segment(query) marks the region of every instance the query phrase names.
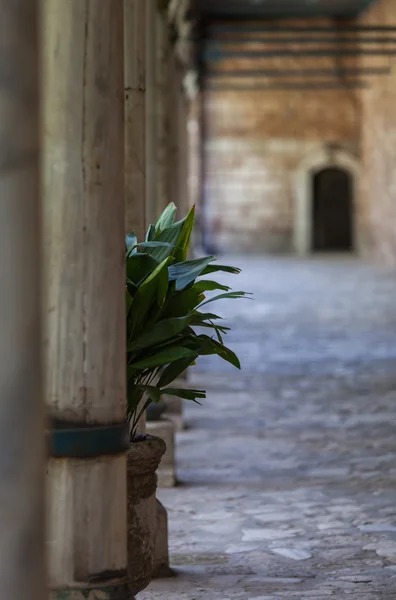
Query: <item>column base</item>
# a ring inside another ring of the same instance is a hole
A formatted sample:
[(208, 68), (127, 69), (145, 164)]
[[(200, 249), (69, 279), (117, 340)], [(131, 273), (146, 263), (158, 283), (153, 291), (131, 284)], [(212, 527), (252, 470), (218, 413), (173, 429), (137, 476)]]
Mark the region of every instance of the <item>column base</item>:
[(98, 586), (90, 586), (78, 588), (73, 588), (50, 590), (49, 595), (49, 600), (135, 600), (135, 597), (131, 593), (128, 583), (118, 583), (118, 584)]
[(168, 534), (168, 518), (166, 509), (158, 499), (156, 500), (157, 512), (157, 521), (156, 542), (154, 562), (153, 578), (158, 579), (176, 576), (169, 566)]

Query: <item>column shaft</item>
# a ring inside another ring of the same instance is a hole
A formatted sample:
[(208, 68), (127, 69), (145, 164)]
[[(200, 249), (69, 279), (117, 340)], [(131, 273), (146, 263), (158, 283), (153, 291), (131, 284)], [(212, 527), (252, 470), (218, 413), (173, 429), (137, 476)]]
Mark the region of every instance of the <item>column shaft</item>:
[(125, 36), (125, 174), (126, 232), (134, 231), (138, 237), (139, 241), (143, 240), (146, 229), (146, 92), (146, 51), (147, 15), (147, 0), (124, 0)]
[(35, 0), (0, 0), (1, 29), (0, 42), (0, 319), (0, 583), (1, 597), (14, 600), (42, 600), (46, 595), (44, 560), (44, 416), (41, 385), (40, 275), (40, 233), (38, 125), (39, 108), (38, 95), (38, 33), (37, 22), (38, 6)]
[(147, 68), (146, 73), (146, 223), (154, 223), (158, 217), (160, 212), (158, 209), (158, 166), (157, 155), (158, 133), (158, 114), (157, 107), (158, 97), (157, 64), (158, 57), (157, 48), (157, 4), (156, 0), (146, 0), (147, 4), (146, 47)]
[(158, 128), (157, 135), (157, 165), (158, 187), (158, 212), (161, 212), (171, 200), (169, 168), (169, 161), (171, 125), (171, 106), (172, 98), (170, 86), (170, 55), (171, 51), (166, 13), (158, 12), (157, 17), (157, 84), (158, 88), (157, 109)]
[[(125, 350), (124, 184), (123, 0), (43, 0), (44, 174), (44, 220), (46, 275), (46, 335), (47, 401), (53, 420), (76, 430), (94, 425), (102, 429), (124, 421), (126, 397)], [(51, 459), (48, 470), (50, 497), (49, 524), (49, 553), (50, 583), (54, 597), (79, 599), (81, 589), (92, 588), (90, 598), (108, 598), (117, 591), (120, 597), (126, 593), (126, 457), (122, 450), (117, 454), (103, 452), (96, 441), (95, 457), (87, 459), (75, 454)]]

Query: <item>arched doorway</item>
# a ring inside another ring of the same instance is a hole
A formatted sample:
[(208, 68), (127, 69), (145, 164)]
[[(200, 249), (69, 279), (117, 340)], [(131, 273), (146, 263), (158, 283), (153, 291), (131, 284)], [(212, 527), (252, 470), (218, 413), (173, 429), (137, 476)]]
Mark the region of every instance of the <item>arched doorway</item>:
[(312, 215), (312, 251), (317, 252), (353, 251), (353, 182), (350, 173), (345, 169), (338, 167), (327, 167), (315, 173), (312, 178), (313, 192)]
[[(356, 199), (355, 195), (359, 187), (360, 167), (359, 162), (353, 154), (340, 149), (330, 149), (325, 145), (307, 156), (300, 164), (295, 174), (294, 234), (294, 247), (297, 254), (304, 257), (315, 251), (332, 250), (354, 250), (359, 253), (361, 246), (360, 231), (355, 222)], [(338, 240), (326, 238), (319, 245), (319, 234), (315, 232), (315, 225), (320, 219), (327, 224), (327, 235), (335, 230), (334, 220), (338, 219), (343, 222), (343, 236), (337, 236)], [(338, 210), (330, 210), (332, 203)], [(317, 203), (315, 199), (319, 194), (320, 199)], [(341, 202), (344, 197), (348, 198), (346, 202)], [(315, 214), (315, 210), (320, 212)], [(336, 194), (333, 190), (337, 189)]]

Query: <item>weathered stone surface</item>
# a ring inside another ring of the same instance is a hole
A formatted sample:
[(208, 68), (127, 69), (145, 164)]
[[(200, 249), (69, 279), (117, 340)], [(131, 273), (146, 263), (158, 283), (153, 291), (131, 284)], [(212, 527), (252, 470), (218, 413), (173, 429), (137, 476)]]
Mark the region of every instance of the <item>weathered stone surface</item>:
[(373, 524), (369, 525), (363, 525), (359, 527), (360, 530), (364, 532), (371, 533), (385, 533), (387, 532), (392, 533), (396, 533), (396, 526), (385, 524)]
[(312, 557), (311, 553), (302, 549), (296, 548), (274, 548), (271, 550), (275, 553), (290, 559), (299, 561), (302, 560), (306, 560)]
[(171, 576), (173, 574), (169, 566), (168, 533), (168, 518), (166, 509), (159, 500), (156, 500), (156, 510), (157, 522), (154, 559), (153, 578), (161, 578)]
[(153, 573), (156, 541), (157, 523), (156, 489), (157, 485), (156, 472), (161, 458), (165, 451), (165, 444), (161, 438), (149, 437), (148, 439), (131, 444), (130, 450), (128, 454), (127, 469), (128, 519), (128, 568), (131, 585), (133, 595), (146, 587), (150, 581)]
[[(188, 429), (177, 434), (178, 474), (181, 486), (159, 491), (160, 499), (169, 507), (170, 559), (178, 578), (152, 582), (138, 600), (246, 600), (250, 599), (337, 600), (394, 600), (396, 582), (394, 547), (396, 536), (391, 530), (365, 531), (364, 526), (380, 524), (396, 526), (395, 446), (396, 298), (396, 275), (352, 259), (263, 259), (235, 260), (231, 257), (226, 261), (244, 268), (237, 282), (224, 278), (225, 282), (255, 292), (255, 302), (230, 302), (221, 307), (231, 323), (230, 344), (242, 359), (242, 373), (208, 356), (190, 373), (191, 385), (208, 385), (208, 398), (201, 407), (186, 403), (185, 414)], [(242, 542), (245, 531), (272, 530), (291, 537)], [(313, 556), (301, 562), (276, 553), (278, 548), (297, 549)]]
[[(392, 68), (390, 74), (385, 77), (376, 77), (370, 80), (370, 88), (362, 92), (361, 112), (362, 132), (362, 146), (363, 178), (361, 187), (362, 201), (362, 220), (366, 233), (367, 241), (374, 249), (377, 255), (383, 260), (387, 260), (391, 264), (396, 265), (396, 231), (395, 198), (396, 173), (394, 167), (396, 159), (396, 147), (394, 142), (396, 133), (396, 71)], [(380, 24), (386, 26), (394, 26), (396, 22), (396, 3), (392, 0), (378, 0), (373, 3), (369, 10), (363, 13), (359, 24), (365, 26), (374, 26)], [(362, 56), (361, 60), (364, 67), (369, 64), (369, 56)]]
[(163, 456), (157, 472), (158, 484), (158, 488), (169, 487), (174, 487), (176, 483), (175, 443), (175, 427), (172, 421), (171, 421), (164, 418), (157, 421), (147, 422), (146, 428), (148, 433), (164, 440), (166, 446), (166, 450)]

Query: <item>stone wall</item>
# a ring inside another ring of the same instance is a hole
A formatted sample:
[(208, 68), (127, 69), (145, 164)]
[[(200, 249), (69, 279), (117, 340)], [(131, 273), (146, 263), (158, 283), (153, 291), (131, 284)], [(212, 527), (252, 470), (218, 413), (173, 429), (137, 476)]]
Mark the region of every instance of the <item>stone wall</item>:
[[(347, 151), (357, 155), (360, 126), (360, 99), (358, 91), (347, 89), (319, 91), (218, 91), (207, 89), (205, 96), (205, 176), (204, 199), (206, 225), (220, 251), (287, 252), (293, 249), (293, 228), (296, 197), (295, 172), (307, 156), (335, 144)], [(244, 60), (244, 68), (335, 68), (335, 58), (278, 59)], [(232, 69), (242, 62), (227, 58), (216, 63), (215, 68), (222, 70)], [(351, 59), (344, 59), (344, 65), (351, 65)]]
[[(390, 264), (396, 265), (396, 60), (390, 58), (384, 60), (385, 64), (390, 64), (392, 70), (390, 75), (373, 79), (370, 88), (362, 94), (362, 151), (363, 173), (361, 194), (362, 204), (362, 216), (368, 244), (373, 249), (376, 256)], [(360, 23), (366, 25), (389, 25), (396, 26), (396, 0), (380, 0), (360, 18)], [(369, 59), (365, 58), (362, 63), (366, 65)]]

